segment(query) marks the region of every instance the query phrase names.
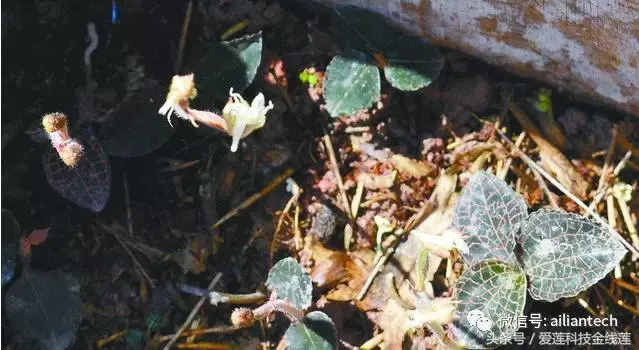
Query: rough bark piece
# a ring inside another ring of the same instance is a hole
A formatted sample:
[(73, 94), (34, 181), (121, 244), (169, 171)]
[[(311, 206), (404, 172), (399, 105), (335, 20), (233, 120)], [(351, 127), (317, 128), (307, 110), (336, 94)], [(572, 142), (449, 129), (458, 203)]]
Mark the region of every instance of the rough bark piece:
[(639, 23), (639, 0), (553, 0), (537, 1), (480, 0), (470, 1), (429, 0), (313, 0), (331, 6), (352, 5), (379, 13), (410, 33), (424, 37), (436, 45), (457, 49), (471, 55), (487, 60), (491, 64), (504, 67), (515, 74), (535, 78), (560, 89), (564, 89), (586, 100), (599, 102), (639, 117)]

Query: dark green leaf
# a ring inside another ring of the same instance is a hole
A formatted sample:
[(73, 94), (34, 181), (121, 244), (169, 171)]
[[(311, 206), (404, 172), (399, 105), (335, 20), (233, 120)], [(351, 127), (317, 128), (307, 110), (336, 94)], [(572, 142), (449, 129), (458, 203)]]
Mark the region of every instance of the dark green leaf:
[(303, 322), (292, 324), (285, 333), (284, 338), (287, 344), (289, 350), (330, 350), (337, 349), (337, 338), (336, 329), (334, 323), (325, 313), (319, 311), (315, 311), (306, 315)]
[(380, 53), (384, 51), (388, 44), (393, 38), (396, 28), (391, 25), (386, 18), (377, 13), (355, 6), (334, 7), (331, 26), (332, 31), (340, 43), (350, 45), (351, 48), (372, 53)]
[(36, 340), (42, 349), (57, 350), (63, 350), (70, 346), (82, 319), (82, 304), (80, 296), (80, 286), (74, 277), (59, 271), (43, 272), (32, 270), (25, 270), (22, 276), (8, 290), (5, 300), (5, 308), (7, 317), (11, 326), (21, 338)]
[(455, 296), (459, 302), (457, 310), (458, 319), (451, 327), (452, 338), (462, 346), (470, 348), (494, 348), (504, 344), (513, 336), (517, 329), (517, 318), (523, 314), (526, 296), (526, 278), (522, 270), (517, 265), (510, 265), (496, 261), (486, 261), (473, 266), (462, 274), (455, 287)]
[(84, 148), (81, 159), (75, 167), (71, 168), (64, 164), (55, 150), (51, 148), (43, 156), (44, 171), (48, 181), (52, 188), (63, 197), (81, 206), (94, 212), (100, 212), (105, 206), (110, 195), (111, 183), (110, 163), (107, 155), (96, 138), (87, 129), (81, 136), (77, 138)]
[(288, 257), (277, 262), (270, 270), (266, 284), (270, 290), (276, 292), (277, 299), (286, 299), (297, 308), (303, 310), (307, 308), (311, 305), (312, 297), (312, 282), (310, 276), (306, 273), (295, 259)]
[(524, 199), (512, 190), (504, 181), (485, 171), (479, 171), (472, 176), (464, 188), (457, 203), (453, 220), (453, 225), (464, 234), (469, 250), (469, 254), (462, 254), (467, 264), (472, 265), (485, 260), (497, 260), (513, 264), (517, 264), (514, 253), (515, 241), (514, 236), (527, 216), (527, 207)]
[(368, 56), (360, 52), (353, 52), (346, 55), (342, 55), (334, 57), (327, 68), (326, 73), (326, 79), (324, 82), (324, 96), (326, 103), (326, 109), (332, 117), (337, 117), (341, 115), (351, 115), (362, 109), (370, 107), (372, 103), (378, 100), (380, 96), (380, 77), (378, 69)]
[(241, 93), (253, 80), (261, 61), (262, 51), (262, 33), (260, 32), (229, 41), (216, 43), (202, 59), (195, 70), (195, 81), (198, 92), (198, 99), (205, 103), (210, 103), (216, 99), (226, 100), (229, 96), (229, 89), (233, 88), (234, 92)]
[(542, 209), (532, 214), (524, 224), (518, 239), (523, 249), (523, 259), (524, 269), (530, 280), (530, 293), (533, 298), (552, 302), (560, 298), (574, 296), (596, 283), (612, 270), (626, 254), (626, 250), (621, 243), (610, 234), (607, 229), (595, 222), (579, 215), (552, 210)]
[(403, 36), (393, 41), (385, 53), (386, 64), (384, 68), (386, 79), (390, 82), (392, 86), (403, 91), (415, 91), (431, 84), (432, 82), (439, 74), (444, 65), (445, 59), (438, 49), (427, 42), (415, 36)]
[(110, 117), (100, 128), (98, 136), (107, 154), (123, 157), (136, 157), (145, 155), (155, 150), (167, 141), (172, 134), (173, 129), (168, 123), (166, 117), (158, 114), (158, 110), (163, 103), (168, 89), (161, 88), (154, 82), (133, 95), (128, 97), (115, 109)]

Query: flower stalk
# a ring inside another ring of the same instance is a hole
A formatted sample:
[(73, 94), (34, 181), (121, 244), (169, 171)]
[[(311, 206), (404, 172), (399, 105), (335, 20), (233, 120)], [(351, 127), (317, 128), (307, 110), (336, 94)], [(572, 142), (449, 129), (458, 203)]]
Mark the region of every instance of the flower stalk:
[(44, 115), (42, 119), (42, 125), (50, 140), (53, 146), (56, 150), (62, 161), (69, 167), (75, 167), (81, 158), (83, 150), (83, 146), (76, 140), (71, 137), (68, 126), (68, 120), (67, 116), (59, 112), (55, 112)]
[(189, 120), (195, 128), (202, 124), (221, 131), (232, 137), (231, 152), (237, 152), (239, 141), (264, 125), (267, 112), (274, 108), (272, 100), (266, 105), (264, 95), (260, 92), (250, 104), (238, 93), (234, 93), (232, 87), (229, 93), (230, 97), (222, 112), (222, 116), (210, 111), (191, 109), (188, 102), (197, 96), (194, 80), (194, 73), (182, 76), (174, 75), (165, 102), (157, 112), (165, 116), (172, 127), (170, 117), (174, 114), (182, 119)]
[(279, 312), (285, 315), (292, 322), (300, 322), (304, 317), (304, 312), (296, 307), (286, 300), (276, 299), (274, 293), (268, 301), (256, 309), (242, 308), (236, 308), (231, 315), (231, 321), (234, 326), (241, 327), (248, 327), (255, 323), (256, 321), (268, 318), (272, 314), (275, 312)]

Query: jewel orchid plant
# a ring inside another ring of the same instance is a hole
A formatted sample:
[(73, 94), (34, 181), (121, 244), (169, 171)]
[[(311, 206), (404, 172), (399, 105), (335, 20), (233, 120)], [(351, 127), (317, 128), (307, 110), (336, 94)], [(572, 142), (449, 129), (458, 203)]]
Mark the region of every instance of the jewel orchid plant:
[(244, 138), (265, 124), (266, 113), (274, 107), (272, 100), (266, 105), (264, 95), (260, 92), (250, 104), (238, 93), (234, 93), (232, 87), (229, 92), (230, 97), (222, 112), (222, 117), (214, 112), (192, 109), (189, 105), (189, 101), (197, 96), (194, 80), (194, 74), (180, 76), (174, 75), (165, 102), (159, 110), (159, 114), (166, 115), (168, 122), (172, 126), (170, 118), (173, 113), (180, 118), (190, 121), (194, 127), (199, 127), (199, 122), (232, 136), (231, 152), (237, 152), (240, 139)]

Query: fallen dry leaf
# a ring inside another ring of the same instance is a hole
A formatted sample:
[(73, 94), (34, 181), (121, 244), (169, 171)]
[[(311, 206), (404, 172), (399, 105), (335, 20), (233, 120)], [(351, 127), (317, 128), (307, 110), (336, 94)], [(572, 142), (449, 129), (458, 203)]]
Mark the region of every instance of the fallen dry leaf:
[(559, 182), (574, 194), (580, 198), (585, 199), (589, 187), (589, 183), (583, 179), (571, 162), (560, 150), (549, 142), (541, 135), (540, 131), (532, 122), (521, 108), (515, 104), (511, 102), (509, 108), (520, 123), (527, 133), (539, 147), (540, 158), (542, 166), (554, 175)]
[[(454, 213), (454, 204), (453, 197), (456, 188), (458, 175), (454, 174), (442, 174), (439, 179), (434, 190), (429, 200), (435, 208), (429, 216), (414, 229), (415, 231), (422, 232), (432, 235), (440, 235), (451, 226)], [(429, 254), (428, 259), (428, 266), (425, 276), (425, 281), (432, 281), (443, 259), (439, 256), (434, 254)]]
[(305, 244), (304, 251), (310, 253), (310, 257), (306, 257), (306, 259), (312, 259), (313, 263), (310, 273), (312, 281), (317, 284), (317, 288), (322, 288), (327, 286), (331, 286), (341, 282), (348, 277), (346, 269), (346, 262), (349, 258), (347, 254), (343, 252), (330, 250), (323, 246), (314, 235), (308, 234), (305, 238)]
[(390, 157), (390, 161), (393, 166), (397, 170), (403, 175), (407, 175), (414, 178), (420, 178), (425, 176), (429, 174), (435, 170), (436, 166), (427, 162), (419, 161), (397, 154)]
[(399, 302), (392, 298), (390, 298), (387, 303), (382, 312), (379, 326), (384, 330), (383, 335), (384, 342), (387, 349), (402, 349), (402, 344), (403, 344), (406, 332), (411, 328), (409, 318), (410, 311), (401, 306)]
[(450, 163), (451, 165), (450, 170), (455, 171), (468, 167), (477, 159), (486, 154), (494, 155), (498, 159), (505, 159), (507, 156), (507, 152), (501, 143), (494, 142), (485, 142), (474, 140), (469, 140), (454, 149), (454, 150), (450, 155)]
[(397, 173), (396, 169), (394, 171), (380, 175), (372, 174), (365, 172), (360, 173), (357, 180), (364, 183), (365, 188), (372, 190), (383, 189), (387, 189), (393, 186)]

